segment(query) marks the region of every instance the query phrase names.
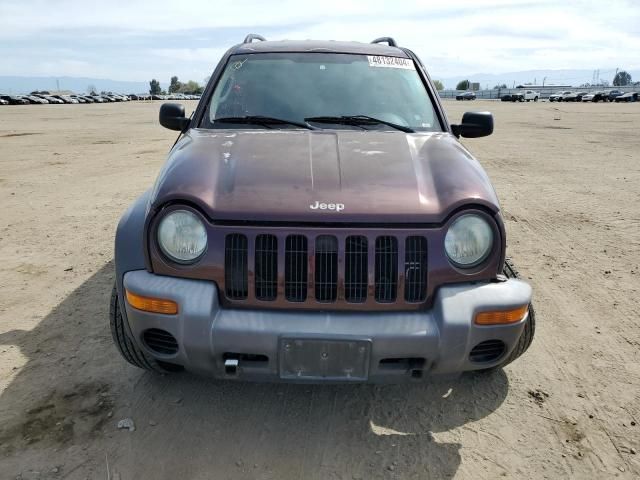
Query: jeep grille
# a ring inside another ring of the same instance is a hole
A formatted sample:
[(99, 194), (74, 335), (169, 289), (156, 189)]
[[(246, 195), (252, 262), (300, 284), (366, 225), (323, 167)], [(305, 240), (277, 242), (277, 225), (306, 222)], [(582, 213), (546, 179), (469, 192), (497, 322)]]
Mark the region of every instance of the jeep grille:
[(225, 239), (225, 293), (228, 300), (245, 300), (251, 297), (263, 302), (286, 302), (324, 305), (333, 303), (338, 309), (340, 304), (371, 304), (372, 300), (378, 303), (397, 304), (401, 301), (412, 304), (425, 302), (427, 298), (427, 239), (420, 235), (397, 236), (393, 235), (346, 235), (262, 234), (247, 236), (237, 233), (229, 233)]

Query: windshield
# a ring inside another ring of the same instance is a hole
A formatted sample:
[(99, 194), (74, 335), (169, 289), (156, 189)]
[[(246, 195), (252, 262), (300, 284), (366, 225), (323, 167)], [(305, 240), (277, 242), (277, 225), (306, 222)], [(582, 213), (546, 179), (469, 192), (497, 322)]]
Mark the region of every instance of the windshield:
[[(412, 60), (393, 57), (377, 57), (349, 54), (307, 53), (268, 53), (263, 54), (235, 55), (231, 57), (213, 93), (208, 106), (208, 112), (202, 126), (206, 128), (247, 128), (248, 124), (236, 125), (227, 121), (221, 122), (215, 119), (254, 116), (269, 117), (301, 123), (312, 117), (368, 116), (418, 131), (442, 131), (431, 100)], [(310, 122), (317, 128), (366, 128), (347, 125)], [(298, 128), (294, 126), (282, 124), (275, 128)], [(264, 128), (259, 125), (249, 125), (254, 128)], [(392, 128), (380, 126), (388, 131)]]

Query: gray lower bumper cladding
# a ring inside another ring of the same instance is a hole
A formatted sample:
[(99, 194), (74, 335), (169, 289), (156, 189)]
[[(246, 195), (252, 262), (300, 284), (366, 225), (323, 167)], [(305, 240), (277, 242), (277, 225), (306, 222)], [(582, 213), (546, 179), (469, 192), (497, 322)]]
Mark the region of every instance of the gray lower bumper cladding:
[[(468, 283), (443, 286), (437, 291), (431, 310), (409, 312), (318, 312), (230, 309), (222, 308), (218, 300), (218, 289), (213, 282), (155, 275), (143, 270), (127, 272), (124, 277), (124, 289), (143, 296), (169, 299), (179, 303), (178, 315), (154, 314), (134, 309), (119, 295), (135, 342), (151, 356), (159, 360), (183, 366), (187, 370), (216, 377), (260, 381), (300, 381), (323, 382), (343, 381), (396, 382), (422, 378), (429, 374), (446, 374), (493, 367), (513, 350), (527, 318), (515, 324), (494, 326), (478, 326), (473, 324), (474, 315), (480, 311), (515, 308), (530, 303), (531, 289), (528, 284), (514, 279), (493, 283)], [(175, 352), (157, 348), (148, 335), (159, 330), (175, 338)], [(473, 349), (483, 342), (486, 350)], [(486, 355), (489, 349), (497, 355)], [(477, 350), (483, 355), (472, 355)]]

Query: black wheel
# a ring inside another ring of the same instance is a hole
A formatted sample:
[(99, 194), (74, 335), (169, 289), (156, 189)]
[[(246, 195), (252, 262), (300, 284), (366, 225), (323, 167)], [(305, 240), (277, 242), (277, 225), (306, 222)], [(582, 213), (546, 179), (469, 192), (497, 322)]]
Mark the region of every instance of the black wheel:
[[(532, 343), (535, 333), (535, 312), (532, 303), (530, 303), (528, 317), (520, 337), (513, 351), (499, 364), (493, 367), (479, 370), (475, 372), (481, 374), (486, 373), (491, 373), (503, 368), (517, 359), (525, 353)], [(508, 278), (519, 278), (519, 275), (510, 259), (506, 259), (503, 270), (503, 274)]]
[[(507, 358), (499, 365), (495, 368), (502, 368), (511, 363), (525, 353), (532, 343), (535, 333), (535, 312), (532, 302), (529, 305), (529, 314), (524, 328), (516, 346)], [(503, 274), (508, 278), (519, 278), (519, 275), (513, 263), (510, 259), (506, 259), (503, 270)]]
[(113, 340), (122, 356), (126, 361), (135, 366), (143, 369), (157, 373), (165, 373), (171, 370), (170, 365), (161, 364), (147, 355), (134, 344), (131, 340), (124, 322), (115, 285), (112, 291), (110, 306), (110, 326)]
[(534, 98), (534, 102), (537, 102), (538, 101), (538, 97), (537, 96)]

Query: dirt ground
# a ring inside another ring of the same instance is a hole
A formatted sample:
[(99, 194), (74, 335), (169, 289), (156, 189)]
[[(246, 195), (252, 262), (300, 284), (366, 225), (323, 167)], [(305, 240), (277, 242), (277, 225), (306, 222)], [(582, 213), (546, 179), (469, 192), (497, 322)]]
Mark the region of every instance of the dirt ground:
[[(315, 386), (228, 383), (184, 375), (158, 377), (138, 370), (122, 361), (112, 343), (108, 326), (108, 302), (113, 279), (113, 239), (118, 218), (133, 199), (151, 186), (175, 134), (158, 126), (158, 103), (0, 107), (0, 479), (353, 479), (638, 478), (640, 474), (640, 291), (640, 105), (475, 102), (446, 102), (451, 120), (457, 120), (466, 109), (494, 111), (497, 132), (488, 138), (464, 141), (487, 168), (501, 199), (508, 230), (509, 254), (533, 285), (539, 325), (532, 349), (516, 363), (493, 375), (468, 374), (411, 386)], [(117, 430), (116, 423), (125, 417), (134, 419), (136, 431)]]

